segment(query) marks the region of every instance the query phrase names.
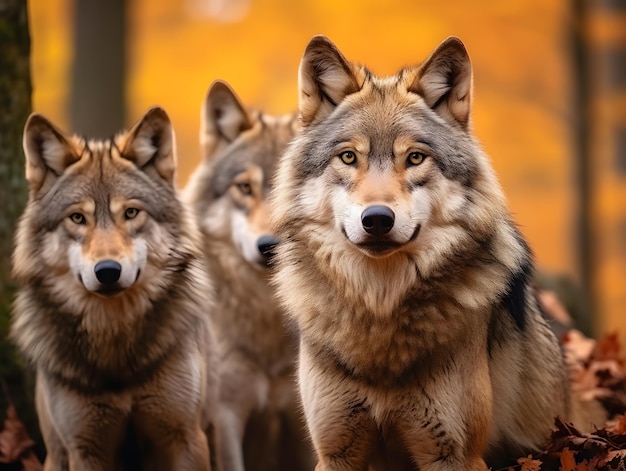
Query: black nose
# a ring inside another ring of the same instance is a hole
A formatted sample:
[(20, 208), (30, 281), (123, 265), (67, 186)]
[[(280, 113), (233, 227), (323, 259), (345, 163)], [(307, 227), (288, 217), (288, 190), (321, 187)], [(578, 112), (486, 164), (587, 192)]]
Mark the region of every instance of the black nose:
[(119, 279), (121, 274), (122, 267), (119, 263), (113, 260), (104, 260), (97, 263), (96, 264), (94, 269), (96, 277), (102, 284), (109, 285), (116, 283)]
[(374, 205), (366, 208), (361, 215), (362, 226), (366, 232), (375, 236), (380, 236), (388, 233), (393, 227), (395, 219), (395, 214), (389, 207), (382, 205)]
[(257, 241), (257, 246), (259, 251), (264, 257), (269, 258), (274, 255), (274, 248), (278, 245), (278, 240), (274, 236), (270, 235), (262, 235)]

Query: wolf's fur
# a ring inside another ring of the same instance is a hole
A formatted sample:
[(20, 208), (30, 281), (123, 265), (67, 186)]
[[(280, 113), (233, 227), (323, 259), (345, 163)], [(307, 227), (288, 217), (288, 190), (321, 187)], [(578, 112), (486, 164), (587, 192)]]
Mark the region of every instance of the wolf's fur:
[(561, 353), (556, 339), (541, 317), (531, 281), (533, 264), (528, 246), (514, 224), (489, 161), (473, 136), (470, 128), (471, 64), (463, 44), (456, 38), (446, 39), (421, 66), (405, 68), (393, 77), (378, 78), (365, 68), (348, 62), (330, 40), (316, 36), (306, 47), (299, 69), (300, 118), (303, 128), (281, 158), (272, 195), (274, 228), (280, 238), (276, 258), (278, 296), (301, 330), (299, 385), (307, 422), (319, 460), (318, 470), (361, 470), (374, 459), (372, 450), (385, 450), (383, 470), (413, 461), (421, 471), (485, 469), (485, 461), (493, 466), (541, 446), (548, 439), (554, 416), (567, 414), (567, 386)]
[[(203, 150), (203, 158), (185, 190), (185, 200), (194, 209), (204, 238), (205, 254), (218, 294), (214, 315), (221, 352), (220, 361), (221, 392), (217, 432), (218, 450), (216, 454), (218, 466), (227, 471), (238, 471), (254, 469), (269, 471), (279, 466), (291, 470), (312, 468), (311, 452), (307, 442), (303, 439), (304, 425), (296, 405), (297, 395), (294, 378), (297, 341), (286, 328), (284, 316), (273, 297), (273, 289), (269, 286), (267, 260), (275, 239), (269, 228), (267, 199), (277, 159), (294, 134), (295, 115), (275, 117), (248, 110), (225, 82), (217, 81), (211, 85), (203, 106), (200, 138)], [(280, 437), (293, 437), (290, 444), (280, 444)]]
[(177, 197), (173, 182), (176, 168), (174, 135), (169, 118), (163, 109), (154, 107), (131, 130), (106, 141), (92, 141), (66, 135), (39, 114), (32, 114), (25, 125), (24, 140), (29, 200), (18, 227), (12, 272), (21, 285), (14, 307), (11, 336), (37, 370), (36, 401), (40, 424), (47, 450), (45, 470), (119, 470), (122, 461), (137, 470), (136, 453), (121, 453), (125, 450), (142, 451), (144, 469), (191, 470), (209, 469), (209, 450), (204, 430), (209, 427), (217, 397), (217, 378), (214, 354), (215, 342), (208, 318), (213, 292), (202, 260), (198, 230)]

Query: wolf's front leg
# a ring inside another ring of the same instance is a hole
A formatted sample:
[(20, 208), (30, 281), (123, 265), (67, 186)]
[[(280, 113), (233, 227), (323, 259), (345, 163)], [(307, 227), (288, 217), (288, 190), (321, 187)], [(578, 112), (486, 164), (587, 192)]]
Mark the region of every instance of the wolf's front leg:
[(312, 439), (318, 461), (315, 471), (363, 471), (368, 469), (368, 464), (372, 454), (372, 450), (376, 448), (377, 432), (376, 425), (365, 411), (360, 410), (359, 400), (355, 399), (344, 404), (337, 401), (325, 405), (323, 415), (315, 417), (309, 422)]
[(370, 413), (365, 396), (353, 382), (338, 374), (314, 363), (307, 356), (306, 346), (303, 346), (300, 357), (299, 374), (299, 384), (306, 421), (318, 460), (316, 471), (362, 471), (366, 469), (373, 450), (376, 446), (377, 438), (377, 427)]
[(168, 461), (172, 464), (165, 468), (151, 468), (155, 469), (189, 471), (210, 471), (210, 455), (207, 438), (201, 427), (199, 425), (193, 429), (189, 430), (186, 436), (180, 436), (175, 442), (171, 443), (168, 453), (172, 458)]
[(110, 403), (103, 402), (94, 404), (87, 408), (83, 408), (84, 414), (82, 418), (84, 423), (80, 424), (81, 417), (70, 414), (75, 425), (72, 432), (63, 432), (69, 430), (67, 422), (62, 425), (59, 433), (67, 445), (69, 471), (113, 471), (118, 469), (118, 451), (120, 447), (125, 433), (127, 421), (127, 411), (120, 410)]
[(403, 442), (407, 445), (415, 463), (421, 471), (484, 471), (488, 469), (484, 461), (483, 456), (492, 414), (492, 394), (487, 361), (476, 353), (465, 359), (459, 359), (446, 365), (445, 373), (428, 375), (425, 380), (399, 395), (396, 402), (400, 405), (397, 426)]
[(45, 471), (59, 470), (82, 471), (112, 471), (116, 469), (117, 451), (123, 439), (130, 407), (130, 400), (126, 397), (108, 394), (90, 395), (77, 392), (61, 384), (56, 380), (47, 378), (42, 372), (37, 375), (37, 408), (46, 446), (50, 451), (44, 466)]
[(245, 424), (240, 415), (237, 411), (226, 404), (221, 404), (220, 410), (218, 410), (216, 419), (216, 457), (217, 471), (244, 471), (244, 461), (242, 443), (245, 430)]

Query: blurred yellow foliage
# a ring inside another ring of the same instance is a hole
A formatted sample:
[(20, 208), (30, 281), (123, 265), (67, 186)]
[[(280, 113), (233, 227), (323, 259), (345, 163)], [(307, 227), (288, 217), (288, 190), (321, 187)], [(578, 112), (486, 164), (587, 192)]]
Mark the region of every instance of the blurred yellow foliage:
[[(375, 0), (342, 1), (328, 0), (136, 0), (126, 2), (129, 15), (127, 105), (130, 124), (154, 103), (164, 106), (172, 118), (177, 133), (181, 186), (199, 160), (198, 136), (200, 105), (211, 82), (218, 77), (229, 82), (246, 103), (272, 114), (293, 111), (297, 103), (297, 66), (306, 43), (314, 34), (325, 34), (333, 40), (348, 59), (363, 63), (378, 74), (392, 74), (401, 66), (422, 61), (439, 42), (449, 35), (459, 36), (467, 46), (474, 65), (474, 128), (492, 159), (522, 232), (528, 237), (542, 269), (573, 275), (579, 274), (575, 243), (577, 195), (572, 134), (576, 111), (573, 106), (572, 53), (568, 42), (572, 23), (570, 3), (562, 0), (523, 0), (491, 1)], [(34, 107), (68, 129), (66, 112), (72, 51), (72, 0), (30, 0), (35, 93)], [(623, 282), (624, 265), (617, 262), (615, 277)], [(614, 328), (620, 321), (609, 320), (599, 328)]]

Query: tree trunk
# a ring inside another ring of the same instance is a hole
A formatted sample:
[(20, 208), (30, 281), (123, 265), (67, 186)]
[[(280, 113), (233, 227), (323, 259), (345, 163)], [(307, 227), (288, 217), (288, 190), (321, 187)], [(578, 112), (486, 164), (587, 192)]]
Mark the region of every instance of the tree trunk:
[(24, 158), (22, 148), (22, 134), (24, 124), (31, 110), (31, 88), (29, 57), (30, 51), (30, 41), (28, 25), (26, 0), (0, 0), (0, 71), (0, 111), (0, 176), (0, 239), (0, 292), (5, 293), (10, 286), (10, 258), (12, 250), (12, 243), (16, 222), (24, 207), (27, 193), (26, 187)]
[(125, 0), (83, 0), (76, 2), (74, 15), (75, 31), (75, 58), (72, 71), (71, 110), (72, 131), (93, 138), (106, 138), (111, 137), (125, 126), (125, 102), (124, 85), (126, 64), (125, 55), (125, 45), (126, 27)]
[(9, 401), (13, 403), (28, 433), (36, 442), (35, 450), (39, 456), (43, 456), (43, 446), (38, 429), (33, 402), (33, 387), (32, 376), (26, 373), (13, 345), (6, 339), (9, 328), (11, 303), (15, 292), (15, 287), (10, 274), (13, 237), (17, 221), (23, 210), (27, 197), (27, 190), (22, 140), (23, 127), (31, 109), (30, 42), (26, 0), (0, 0), (0, 111), (0, 195), (0, 383), (0, 425), (4, 419)]

